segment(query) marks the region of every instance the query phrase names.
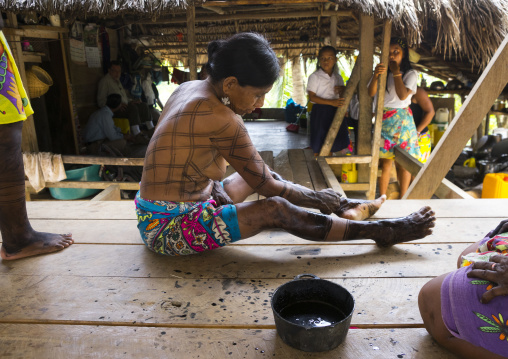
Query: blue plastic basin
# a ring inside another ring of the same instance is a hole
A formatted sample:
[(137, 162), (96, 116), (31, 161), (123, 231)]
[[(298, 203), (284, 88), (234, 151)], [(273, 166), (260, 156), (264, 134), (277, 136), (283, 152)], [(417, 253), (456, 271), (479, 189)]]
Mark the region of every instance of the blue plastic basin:
[[(85, 198), (93, 195), (99, 193), (102, 189), (76, 188), (49, 188), (50, 193), (53, 198), (63, 200), (71, 200)], [(67, 181), (83, 181), (87, 182), (92, 181), (100, 181), (102, 180), (99, 174), (100, 169), (101, 165), (91, 165), (83, 168), (66, 171)]]

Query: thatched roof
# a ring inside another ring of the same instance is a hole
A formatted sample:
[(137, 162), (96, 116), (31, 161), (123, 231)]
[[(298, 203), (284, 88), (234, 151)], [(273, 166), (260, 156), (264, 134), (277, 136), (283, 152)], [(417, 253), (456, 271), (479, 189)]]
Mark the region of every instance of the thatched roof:
[(186, 8), (189, 3), (193, 3), (193, 0), (20, 0), (0, 0), (0, 9), (17, 13), (21, 13), (33, 10), (45, 16), (57, 14), (69, 17), (76, 17), (80, 18), (97, 16), (103, 18), (130, 15), (147, 15), (155, 18), (176, 10), (181, 10)]
[(315, 56), (317, 50), (330, 37), (330, 15), (338, 14), (337, 30), (338, 46), (343, 52), (359, 48), (359, 18), (361, 13), (374, 16), (376, 41), (379, 46), (383, 19), (392, 19), (395, 34), (406, 37), (421, 56), (420, 66), (432, 68), (433, 74), (442, 77), (448, 77), (458, 69), (464, 72), (478, 73), (488, 62), (508, 32), (508, 0), (296, 0), (292, 1), (248, 0), (205, 1), (201, 0), (28, 0), (21, 1), (0, 0), (0, 8), (18, 13), (34, 9), (43, 14), (60, 13), (63, 18), (102, 22), (110, 27), (123, 28), (129, 26), (132, 36), (149, 42), (152, 49), (173, 62), (187, 58), (186, 38), (187, 30), (186, 6), (196, 4), (196, 34), (198, 62), (206, 62), (206, 44), (213, 39), (224, 38), (241, 31), (256, 31), (265, 35), (278, 53), (288, 57), (296, 56), (301, 53), (305, 56)]

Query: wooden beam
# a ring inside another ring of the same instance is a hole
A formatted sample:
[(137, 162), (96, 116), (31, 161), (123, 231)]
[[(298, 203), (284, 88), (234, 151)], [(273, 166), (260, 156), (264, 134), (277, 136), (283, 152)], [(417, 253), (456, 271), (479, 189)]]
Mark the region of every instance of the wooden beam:
[(337, 44), (337, 16), (331, 16), (330, 19), (330, 40), (331, 46), (333, 46), (335, 48)]
[[(387, 74), (386, 72), (380, 75), (378, 80), (377, 97), (375, 116), (375, 122), (372, 146), (372, 156), (374, 160), (371, 165), (371, 169), (369, 183), (372, 185), (367, 196), (368, 199), (374, 199), (377, 180), (379, 149), (381, 141), (381, 133), (385, 91)], [(388, 64), (389, 50), (392, 24), (390, 19), (384, 22), (383, 33), (381, 60), (384, 64)]]
[(362, 156), (352, 155), (352, 156), (330, 157), (325, 157), (327, 162), (330, 164), (348, 164), (357, 163), (370, 164), (372, 160), (372, 156)]
[(72, 96), (72, 83), (71, 85), (67, 56), (66, 45), (64, 41), (64, 34), (59, 32), (60, 36), (60, 45), (63, 64), (63, 71), (65, 79), (66, 91), (66, 98), (70, 110), (68, 114), (68, 121), (71, 121), (71, 126), (73, 135), (74, 149), (76, 154), (79, 154), (79, 146), (78, 142), (76, 121), (74, 107), (74, 102)]
[[(439, 185), (434, 195), (441, 199), (473, 199), (473, 197), (448, 180), (444, 178)], [(394, 148), (395, 157), (395, 161), (411, 173), (412, 176), (416, 176), (420, 170), (423, 166), (423, 164), (415, 158), (408, 154), (405, 150), (401, 150), (398, 146)]]
[(507, 35), (501, 45), (492, 58), (458, 113), (450, 124), (448, 129), (443, 136), (430, 156), (422, 171), (420, 171), (402, 199), (427, 199), (431, 197), (474, 132), (478, 127), (494, 102), (508, 82), (508, 37)]
[(121, 200), (120, 187), (116, 184), (111, 184), (106, 188), (90, 200), (93, 201), (119, 201)]
[(344, 118), (345, 113), (347, 112), (348, 106), (352, 98), (354, 92), (359, 82), (360, 78), (360, 61), (361, 60), (357, 59), (350, 78), (347, 83), (345, 91), (343, 95), (345, 99), (345, 104), (337, 109), (331, 126), (326, 137), (323, 145), (320, 152), (320, 156), (327, 156), (330, 152), (334, 141), (336, 137)]
[[(215, 15), (211, 16), (209, 15), (196, 17), (195, 23), (204, 22), (230, 21), (239, 20), (255, 20), (276, 19), (299, 18), (312, 18), (321, 16), (326, 17), (334, 16), (341, 17), (353, 17), (353, 11), (320, 11), (314, 10), (312, 11), (299, 11), (279, 13), (275, 12), (240, 13), (240, 14)], [(146, 19), (129, 22), (132, 24), (146, 24), (151, 25), (166, 24), (187, 23), (187, 17), (175, 17), (168, 19), (160, 19), (155, 22)]]
[[(98, 181), (94, 182), (78, 181), (62, 181), (60, 182), (46, 182), (44, 187), (55, 188), (77, 188), (100, 189), (106, 189), (113, 183), (109, 181)], [(138, 182), (114, 182), (114, 184), (118, 185), (120, 189), (125, 190), (139, 190), (140, 186)], [(25, 187), (31, 188), (32, 187), (29, 181), (25, 181)]]
[(318, 157), (317, 160), (322, 172), (322, 173), (329, 188), (333, 189), (336, 192), (340, 193), (343, 197), (347, 198), (347, 197), (339, 182), (336, 177), (325, 158), (326, 157)]
[[(358, 88), (359, 109), (358, 130), (358, 139), (356, 139), (357, 155), (371, 155), (372, 147), (372, 99), (368, 93), (368, 84), (372, 76), (373, 70), (374, 42), (374, 18), (365, 14), (361, 14), (360, 19), (360, 78)], [(358, 168), (358, 182), (368, 182), (370, 177), (370, 167), (366, 165), (360, 165)]]
[(190, 74), (190, 80), (197, 80), (198, 78), (197, 72), (196, 57), (196, 48), (195, 25), (195, 7), (196, 6), (192, 5), (187, 8), (187, 35), (188, 57), (188, 62)]
[(63, 163), (70, 164), (100, 164), (105, 165), (128, 166), (144, 166), (144, 158), (123, 158), (111, 157), (89, 156), (81, 156), (67, 155), (63, 155), (62, 158)]

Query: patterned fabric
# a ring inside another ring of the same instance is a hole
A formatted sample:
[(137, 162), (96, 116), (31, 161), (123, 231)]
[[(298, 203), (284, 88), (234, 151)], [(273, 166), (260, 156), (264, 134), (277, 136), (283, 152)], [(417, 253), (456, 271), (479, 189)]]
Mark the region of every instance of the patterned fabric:
[(489, 290), (496, 284), (491, 282), (474, 278), (468, 278), (467, 273), (473, 268), (469, 265), (476, 261), (488, 261), (491, 256), (498, 254), (508, 255), (508, 232), (491, 238), (486, 237), (482, 240), (477, 252), (463, 256), (462, 267), (446, 276), (441, 287), (441, 306), (443, 321), (450, 332), (456, 337), (464, 340), (502, 356), (506, 356), (508, 352), (508, 299), (503, 296), (497, 296), (487, 304), (482, 304), (480, 300), (485, 291)]
[(211, 199), (204, 202), (175, 202), (146, 200), (140, 197), (138, 192), (135, 199), (138, 226), (142, 239), (147, 247), (154, 252), (165, 255), (188, 255), (218, 248), (239, 240), (240, 236), (236, 208), (233, 204), (217, 207), (215, 201)]
[(33, 112), (27, 95), (24, 89), (17, 67), (6, 39), (2, 31), (0, 31), (0, 124), (7, 124), (26, 120)]
[(418, 137), (418, 143), (420, 151), (420, 155), (419, 160), (422, 163), (426, 163), (430, 155), (431, 151), (431, 138), (429, 132), (424, 132), (426, 133), (421, 133)]
[(418, 159), (420, 158), (420, 151), (418, 143), (417, 132), (412, 116), (411, 110), (407, 108), (400, 109), (396, 108), (389, 108), (385, 107), (383, 111), (383, 117), (381, 137), (381, 144), (379, 156), (380, 158), (393, 159), (394, 155), (393, 148), (398, 145), (402, 149), (409, 153), (412, 156)]

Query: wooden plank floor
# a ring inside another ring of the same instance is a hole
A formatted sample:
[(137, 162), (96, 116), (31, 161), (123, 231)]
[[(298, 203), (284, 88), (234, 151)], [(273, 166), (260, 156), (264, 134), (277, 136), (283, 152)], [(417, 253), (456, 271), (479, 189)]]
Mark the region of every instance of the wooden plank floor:
[[(455, 268), (457, 256), (471, 243), (476, 241), (508, 215), (508, 200), (433, 200), (387, 201), (375, 218), (391, 218), (407, 214), (427, 204), (433, 207), (438, 218), (434, 234), (424, 239), (381, 250), (367, 240), (334, 244), (305, 241), (281, 231), (269, 231), (227, 247), (199, 255), (180, 257), (165, 257), (154, 254), (144, 247), (137, 232), (134, 205), (131, 201), (111, 202), (58, 201), (28, 203), (28, 213), (34, 228), (44, 231), (73, 232), (76, 243), (64, 251), (48, 255), (0, 263), (0, 357), (51, 358), (262, 358), (456, 358), (435, 344), (423, 327), (417, 304), (418, 291), (429, 279)], [(356, 302), (351, 329), (344, 344), (329, 353), (304, 353), (286, 346), (277, 335), (270, 306), (271, 295), (276, 288), (301, 273), (311, 273), (344, 286), (352, 292)]]

